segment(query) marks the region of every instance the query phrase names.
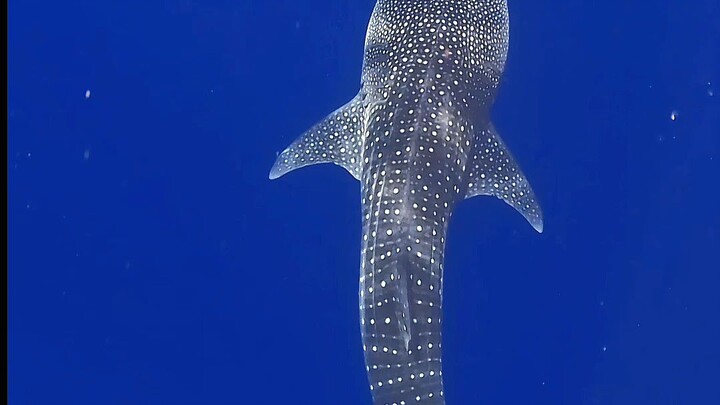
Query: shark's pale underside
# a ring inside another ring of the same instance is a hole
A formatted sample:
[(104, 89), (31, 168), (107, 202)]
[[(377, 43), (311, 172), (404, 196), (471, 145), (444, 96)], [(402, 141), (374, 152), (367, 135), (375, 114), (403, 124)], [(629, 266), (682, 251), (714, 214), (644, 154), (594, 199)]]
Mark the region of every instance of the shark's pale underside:
[(363, 350), (374, 404), (444, 404), (441, 362), (442, 299), (445, 244), (449, 220), (458, 201), (478, 195), (496, 196), (520, 212), (539, 233), (543, 230), (542, 213), (531, 186), (490, 121), (490, 112), (507, 57), (509, 26), (506, 0), (377, 0), (367, 31), (360, 93), (301, 136), (278, 156), (269, 178), (274, 179), (300, 167), (321, 163), (336, 163), (361, 182), (363, 226), (359, 293)]

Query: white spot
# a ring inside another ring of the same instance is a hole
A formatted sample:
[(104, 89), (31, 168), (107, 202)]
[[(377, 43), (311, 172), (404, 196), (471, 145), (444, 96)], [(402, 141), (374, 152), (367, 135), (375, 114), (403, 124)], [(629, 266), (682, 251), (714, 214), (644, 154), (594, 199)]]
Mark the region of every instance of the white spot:
[(673, 110), (670, 115), (670, 119), (673, 121), (676, 121), (679, 115), (678, 111), (677, 110)]
[(90, 89), (86, 90), (85, 94), (85, 98), (88, 99), (89, 99), (91, 95), (91, 91), (89, 90)]

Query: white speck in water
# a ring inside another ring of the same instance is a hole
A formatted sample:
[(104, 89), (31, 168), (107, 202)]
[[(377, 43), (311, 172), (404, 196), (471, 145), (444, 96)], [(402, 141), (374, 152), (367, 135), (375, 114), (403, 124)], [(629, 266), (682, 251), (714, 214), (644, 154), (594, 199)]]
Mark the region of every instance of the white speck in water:
[(91, 95), (91, 91), (89, 90), (90, 89), (86, 90), (85, 94), (85, 98), (88, 99), (89, 99)]
[(677, 110), (673, 110), (670, 115), (670, 119), (673, 121), (676, 121), (679, 115), (678, 111)]
[(89, 149), (85, 149), (84, 154), (83, 152), (83, 156), (84, 160), (88, 160), (90, 156), (90, 151)]
[(602, 350), (604, 351), (602, 352), (606, 352), (607, 350), (607, 346), (603, 346)]
[(713, 95), (714, 97), (714, 91), (712, 87), (711, 82), (707, 82), (707, 86), (708, 86), (707, 90), (707, 94), (712, 97)]

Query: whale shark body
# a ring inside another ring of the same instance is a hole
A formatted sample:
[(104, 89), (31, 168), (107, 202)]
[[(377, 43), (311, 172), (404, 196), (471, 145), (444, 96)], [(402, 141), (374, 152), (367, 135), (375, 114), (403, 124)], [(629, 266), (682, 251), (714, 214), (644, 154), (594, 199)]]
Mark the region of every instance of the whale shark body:
[(444, 404), (442, 364), (442, 300), (445, 245), (448, 225), (457, 202), (479, 195), (495, 196), (518, 210), (539, 233), (543, 230), (542, 212), (531, 186), (490, 121), (490, 113), (507, 57), (509, 26), (506, 0), (377, 0), (368, 26), (360, 91), (354, 98), (303, 134), (278, 156), (269, 176), (272, 180), (305, 165), (334, 162), (361, 182), (363, 224), (359, 294), (363, 350), (374, 404)]

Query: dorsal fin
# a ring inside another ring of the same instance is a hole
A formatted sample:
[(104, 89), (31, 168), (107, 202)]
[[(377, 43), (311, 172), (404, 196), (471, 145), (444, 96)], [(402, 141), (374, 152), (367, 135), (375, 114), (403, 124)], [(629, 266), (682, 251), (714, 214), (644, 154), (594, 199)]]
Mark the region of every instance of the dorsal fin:
[(479, 195), (491, 195), (503, 200), (523, 215), (536, 231), (543, 233), (543, 218), (540, 206), (529, 182), (494, 128), (491, 123), (484, 130), (476, 131), (473, 155), (471, 159), (471, 166), (466, 174), (467, 182), (467, 188), (466, 199)]
[(325, 118), (299, 137), (278, 156), (269, 174), (270, 179), (275, 179), (293, 170), (310, 165), (324, 163), (334, 163), (344, 168), (359, 181), (361, 171), (362, 137), (362, 127), (364, 106), (360, 94), (352, 100)]

